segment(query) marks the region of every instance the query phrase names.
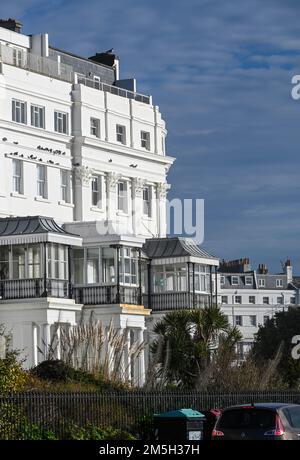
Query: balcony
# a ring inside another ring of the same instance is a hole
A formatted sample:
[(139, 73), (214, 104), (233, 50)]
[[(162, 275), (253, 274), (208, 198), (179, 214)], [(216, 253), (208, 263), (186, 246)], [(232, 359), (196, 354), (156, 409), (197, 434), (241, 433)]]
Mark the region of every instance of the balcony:
[(210, 301), (210, 296), (205, 294), (184, 292), (166, 292), (162, 293), (157, 293), (151, 294), (150, 303), (148, 295), (143, 295), (143, 302), (144, 306), (151, 309), (155, 312), (162, 311), (167, 311), (202, 308), (209, 305)]
[(6, 64), (21, 68), (25, 70), (37, 73), (48, 77), (65, 81), (70, 83), (74, 83), (74, 74), (73, 69), (71, 66), (57, 62), (53, 60), (27, 52), (19, 50), (16, 50), (12, 47), (0, 44), (0, 61)]
[(97, 80), (90, 79), (83, 76), (78, 76), (78, 83), (86, 86), (92, 88), (102, 91), (107, 92), (122, 97), (130, 99), (150, 105), (151, 103), (151, 96), (143, 95), (139, 93), (133, 92), (119, 87), (106, 84), (101, 82)]
[(44, 280), (43, 278), (37, 278), (35, 279), (4, 280), (0, 281), (0, 300), (16, 300), (45, 297), (64, 298), (70, 298), (70, 290), (68, 281), (51, 279)]
[(141, 301), (138, 287), (122, 286), (117, 287), (117, 285), (111, 285), (107, 286), (103, 285), (98, 285), (96, 286), (84, 286), (80, 287), (76, 286), (73, 290), (73, 295), (76, 303), (80, 303), (86, 305), (95, 305), (118, 304), (123, 304), (140, 305)]

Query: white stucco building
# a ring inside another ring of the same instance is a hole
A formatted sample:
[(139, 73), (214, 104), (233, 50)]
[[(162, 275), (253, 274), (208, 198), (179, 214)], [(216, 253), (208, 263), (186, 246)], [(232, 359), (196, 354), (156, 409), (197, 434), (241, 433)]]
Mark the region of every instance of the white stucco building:
[(260, 324), (264, 325), (268, 319), (272, 318), (276, 312), (284, 310), (299, 304), (299, 292), (298, 283), (295, 277), (293, 277), (293, 268), (290, 260), (287, 260), (282, 267), (282, 272), (275, 274), (269, 273), (267, 266), (264, 264), (260, 264), (257, 270), (252, 269), (248, 258), (238, 260), (224, 261), (220, 263), (218, 275), (218, 303), (221, 307), (223, 312), (227, 315), (229, 323), (238, 327), (242, 334), (243, 338), (239, 345), (239, 352), (242, 359), (251, 347)]
[[(23, 350), (27, 367), (35, 366), (43, 357), (38, 350), (49, 345), (54, 330), (75, 325), (83, 315), (88, 318), (90, 312), (108, 328), (112, 319), (116, 328), (126, 333), (127, 341), (123, 356), (126, 362), (129, 348), (148, 338), (147, 329), (151, 330), (152, 316), (174, 308), (190, 308), (212, 301), (213, 275), (219, 260), (200, 250), (192, 241), (176, 238), (166, 239), (166, 202), (169, 186), (166, 175), (175, 160), (165, 152), (166, 127), (158, 106), (154, 105), (151, 97), (137, 93), (135, 80), (120, 80), (119, 58), (112, 52), (99, 53), (87, 59), (50, 46), (47, 34), (27, 36), (21, 33), (21, 26), (16, 20), (1, 20), (0, 26), (0, 322), (13, 332), (13, 346)], [(128, 378), (139, 385), (144, 384), (147, 359), (142, 351)], [(58, 345), (57, 356), (61, 353)]]

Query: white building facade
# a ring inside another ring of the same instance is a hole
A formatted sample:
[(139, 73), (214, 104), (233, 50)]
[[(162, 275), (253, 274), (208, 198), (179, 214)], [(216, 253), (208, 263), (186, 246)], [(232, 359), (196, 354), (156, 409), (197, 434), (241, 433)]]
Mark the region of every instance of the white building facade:
[[(0, 321), (13, 333), (13, 345), (23, 351), (28, 369), (44, 359), (39, 350), (48, 348), (54, 331), (59, 331), (60, 327), (71, 328), (84, 318), (100, 320), (107, 331), (112, 321), (115, 328), (126, 335), (127, 341), (124, 350), (124, 360), (128, 359), (130, 348), (147, 341), (155, 313), (159, 317), (163, 311), (203, 305), (212, 301), (213, 274), (219, 260), (200, 250), (192, 241), (166, 238), (166, 204), (168, 189), (167, 174), (175, 159), (166, 154), (165, 142), (167, 131), (158, 106), (152, 104), (152, 97), (137, 93), (135, 80), (120, 80), (119, 58), (111, 52), (99, 53), (88, 59), (51, 47), (47, 34), (28, 36), (21, 33), (20, 24), (13, 20), (1, 20), (0, 25)], [(142, 387), (145, 381), (147, 358), (142, 346), (137, 365), (132, 366), (128, 379)], [(57, 358), (62, 353), (57, 345)]]
[(220, 264), (218, 275), (218, 302), (223, 312), (227, 317), (230, 324), (238, 327), (243, 337), (239, 345), (239, 353), (242, 360), (251, 348), (256, 334), (260, 325), (264, 325), (268, 320), (274, 317), (275, 313), (299, 305), (299, 292), (298, 287), (293, 276), (293, 269), (290, 259), (285, 262), (281, 273), (275, 274), (269, 273), (266, 264), (260, 264), (257, 270), (253, 270), (250, 265), (248, 258), (219, 263)]

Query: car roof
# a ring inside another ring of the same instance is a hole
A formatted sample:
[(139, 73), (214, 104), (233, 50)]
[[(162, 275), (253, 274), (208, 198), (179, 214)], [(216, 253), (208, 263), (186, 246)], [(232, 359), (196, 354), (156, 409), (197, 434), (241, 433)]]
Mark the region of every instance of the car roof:
[(300, 405), (299, 404), (289, 403), (272, 403), (269, 402), (265, 403), (252, 403), (246, 404), (248, 403), (232, 406), (227, 407), (223, 410), (236, 409), (248, 407), (262, 408), (271, 409), (275, 409), (273, 410), (279, 409), (283, 407), (288, 407), (293, 406), (300, 407)]

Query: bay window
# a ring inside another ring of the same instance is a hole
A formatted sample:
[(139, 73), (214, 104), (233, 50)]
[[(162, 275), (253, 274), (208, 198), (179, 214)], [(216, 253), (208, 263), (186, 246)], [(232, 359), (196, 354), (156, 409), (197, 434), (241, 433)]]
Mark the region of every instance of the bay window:
[(131, 248), (122, 248), (120, 252), (120, 262), (119, 260), (120, 268), (120, 282), (126, 284), (137, 284), (138, 274), (138, 256), (137, 251)]
[(9, 248), (6, 246), (0, 246), (0, 280), (4, 280), (9, 279)]

